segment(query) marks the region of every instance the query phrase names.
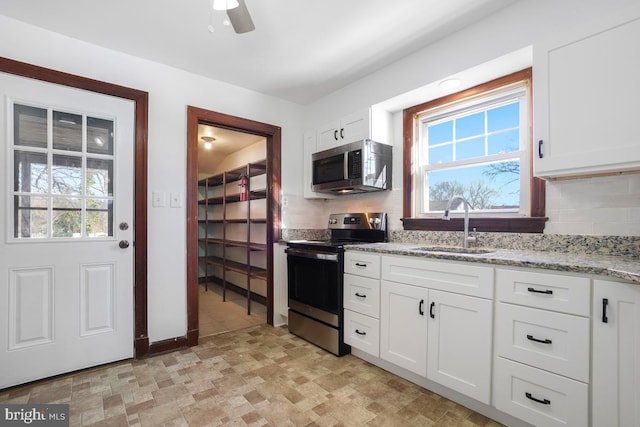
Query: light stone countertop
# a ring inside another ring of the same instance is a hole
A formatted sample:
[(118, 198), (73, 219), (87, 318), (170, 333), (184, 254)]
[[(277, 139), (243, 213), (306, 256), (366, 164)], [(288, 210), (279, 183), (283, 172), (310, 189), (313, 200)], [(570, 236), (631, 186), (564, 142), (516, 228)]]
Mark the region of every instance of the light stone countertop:
[(348, 245), (344, 249), (398, 255), (406, 255), (426, 258), (457, 261), (474, 262), (513, 267), (524, 267), (587, 274), (607, 276), (628, 281), (640, 285), (640, 259), (636, 257), (591, 255), (537, 251), (512, 250), (483, 248), (492, 252), (481, 254), (475, 254), (423, 251), (416, 248), (434, 245), (410, 243), (372, 243), (370, 244)]

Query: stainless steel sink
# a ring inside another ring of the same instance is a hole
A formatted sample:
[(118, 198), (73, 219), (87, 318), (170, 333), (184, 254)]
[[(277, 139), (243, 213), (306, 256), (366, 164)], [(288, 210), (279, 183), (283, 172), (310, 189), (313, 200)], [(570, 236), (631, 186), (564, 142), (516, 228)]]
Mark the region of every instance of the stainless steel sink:
[(416, 251), (427, 252), (450, 253), (465, 254), (485, 254), (494, 252), (492, 249), (476, 248), (450, 247), (442, 246), (427, 246), (423, 247), (412, 248)]

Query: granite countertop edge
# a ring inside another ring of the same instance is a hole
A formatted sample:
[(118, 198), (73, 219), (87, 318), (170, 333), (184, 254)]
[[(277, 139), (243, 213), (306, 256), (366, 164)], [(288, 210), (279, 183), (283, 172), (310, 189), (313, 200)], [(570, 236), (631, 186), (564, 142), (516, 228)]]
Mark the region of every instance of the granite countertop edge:
[(472, 262), (504, 266), (534, 268), (566, 272), (606, 276), (623, 280), (640, 285), (640, 260), (635, 257), (589, 255), (570, 254), (552, 252), (511, 250), (484, 248), (490, 251), (489, 253), (475, 254), (424, 251), (417, 249), (426, 245), (422, 244), (385, 243), (373, 243), (369, 244), (346, 245), (344, 249), (388, 254), (413, 256), (432, 259)]

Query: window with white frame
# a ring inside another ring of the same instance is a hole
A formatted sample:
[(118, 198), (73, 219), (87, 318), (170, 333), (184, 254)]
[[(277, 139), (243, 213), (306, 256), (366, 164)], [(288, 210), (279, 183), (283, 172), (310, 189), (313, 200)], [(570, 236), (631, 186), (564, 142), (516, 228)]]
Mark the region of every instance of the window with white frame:
[(527, 216), (530, 208), (529, 123), (529, 86), (527, 80), (447, 104), (437, 106), (416, 115), (416, 137), (414, 145), (415, 172), (414, 217), (425, 217), (441, 215), (452, 196), (460, 195), (469, 201), (471, 212), (491, 216), (510, 215)]
[(13, 239), (65, 239), (113, 237), (114, 184), (113, 180), (114, 162), (114, 120), (75, 112), (62, 111), (49, 107), (15, 103), (12, 107), (12, 162), (10, 166), (12, 186), (11, 214)]

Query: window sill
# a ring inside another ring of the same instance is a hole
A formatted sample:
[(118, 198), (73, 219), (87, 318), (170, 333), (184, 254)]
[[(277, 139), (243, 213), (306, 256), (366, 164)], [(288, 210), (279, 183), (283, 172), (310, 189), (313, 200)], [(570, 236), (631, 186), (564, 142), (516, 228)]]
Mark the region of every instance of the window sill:
[[(547, 217), (514, 217), (510, 218), (470, 218), (469, 223), (470, 231), (475, 227), (480, 232), (498, 232), (521, 233), (543, 233), (545, 224), (548, 219)], [(453, 218), (448, 222), (439, 218), (402, 218), (403, 226), (404, 230), (443, 231), (462, 231), (464, 224), (463, 218)]]

